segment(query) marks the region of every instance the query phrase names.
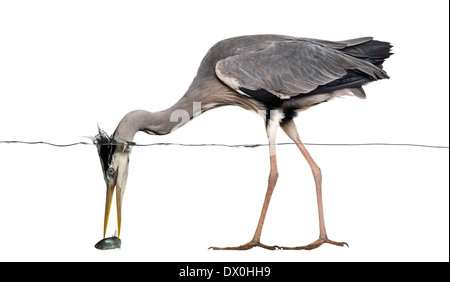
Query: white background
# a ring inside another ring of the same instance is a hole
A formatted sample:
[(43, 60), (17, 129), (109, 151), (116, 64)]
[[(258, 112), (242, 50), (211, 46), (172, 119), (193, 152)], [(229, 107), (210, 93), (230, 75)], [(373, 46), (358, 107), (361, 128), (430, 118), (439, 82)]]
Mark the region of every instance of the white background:
[[(268, 33), (336, 40), (367, 36), (393, 43), (395, 55), (384, 64), (391, 78), (366, 86), (367, 99), (345, 98), (326, 103), (300, 114), (296, 120), (303, 142), (336, 143), (380, 142), (449, 145), (449, 48), (448, 1), (241, 1), (192, 1), (0, 1), (0, 140), (47, 141), (57, 143), (89, 141), (83, 137), (96, 135), (97, 124), (111, 134), (124, 114), (138, 108), (156, 111), (169, 107), (183, 95), (209, 47), (221, 39), (241, 35)], [(121, 250), (102, 252), (92, 247), (102, 237), (105, 187), (95, 146), (80, 146), (61, 148), (42, 145), (0, 144), (0, 261), (98, 261), (449, 261), (449, 150), (409, 147), (308, 147), (323, 173), (325, 218), (329, 239), (349, 242), (350, 249), (326, 245), (314, 251), (269, 251), (257, 248), (246, 252), (207, 251), (209, 246), (236, 246), (250, 241), (256, 226), (266, 189), (269, 167), (268, 148), (243, 149), (212, 147), (134, 147), (131, 157), (129, 181), (124, 199)], [(314, 183), (308, 166), (295, 146), (280, 146), (277, 151), (280, 177), (271, 202), (261, 241), (270, 245), (305, 245), (318, 238), (318, 222)], [(267, 142), (261, 117), (238, 108), (224, 107), (204, 114), (173, 134), (161, 137), (137, 133), (135, 140), (139, 143), (165, 142), (246, 144)], [(117, 225), (113, 206), (107, 234), (112, 236)], [(278, 142), (289, 142), (288, 138), (280, 131)]]

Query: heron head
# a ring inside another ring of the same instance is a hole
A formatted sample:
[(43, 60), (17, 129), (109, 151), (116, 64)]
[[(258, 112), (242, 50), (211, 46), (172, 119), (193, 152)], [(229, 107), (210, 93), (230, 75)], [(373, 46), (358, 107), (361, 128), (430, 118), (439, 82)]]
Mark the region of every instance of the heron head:
[(118, 228), (118, 238), (120, 235), (122, 201), (127, 182), (129, 158), (131, 147), (129, 143), (120, 143), (114, 140), (114, 133), (112, 137), (110, 137), (103, 131), (99, 127), (99, 134), (93, 138), (94, 143), (96, 144), (102, 167), (103, 174), (106, 185), (106, 202), (105, 207), (104, 228), (103, 237), (105, 237), (114, 190), (116, 190), (117, 222)]

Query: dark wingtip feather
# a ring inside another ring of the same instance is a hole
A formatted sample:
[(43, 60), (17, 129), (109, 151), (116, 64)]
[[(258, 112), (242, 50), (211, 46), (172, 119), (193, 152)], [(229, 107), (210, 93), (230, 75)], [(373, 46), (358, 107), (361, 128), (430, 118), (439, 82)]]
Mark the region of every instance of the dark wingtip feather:
[(372, 41), (365, 42), (361, 44), (344, 48), (343, 51), (348, 54), (365, 60), (381, 68), (381, 64), (393, 54), (390, 50), (394, 47), (391, 43), (382, 41), (374, 40), (370, 40)]

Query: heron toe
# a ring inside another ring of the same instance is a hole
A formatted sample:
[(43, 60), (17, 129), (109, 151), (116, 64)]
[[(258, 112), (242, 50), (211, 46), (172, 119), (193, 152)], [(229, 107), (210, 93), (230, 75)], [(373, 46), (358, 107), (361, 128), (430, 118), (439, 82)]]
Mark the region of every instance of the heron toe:
[(344, 245), (348, 247), (350, 246), (345, 242), (338, 242), (330, 240), (326, 237), (320, 237), (319, 239), (310, 244), (304, 246), (290, 247), (280, 247), (280, 249), (285, 250), (310, 250), (315, 249), (326, 243), (334, 245), (343, 247)]
[(263, 244), (258, 241), (253, 241), (253, 240), (245, 244), (241, 245), (237, 247), (211, 247), (208, 249), (217, 250), (248, 250), (253, 248), (254, 247), (259, 247), (270, 250), (273, 250), (282, 249), (278, 246), (270, 246)]

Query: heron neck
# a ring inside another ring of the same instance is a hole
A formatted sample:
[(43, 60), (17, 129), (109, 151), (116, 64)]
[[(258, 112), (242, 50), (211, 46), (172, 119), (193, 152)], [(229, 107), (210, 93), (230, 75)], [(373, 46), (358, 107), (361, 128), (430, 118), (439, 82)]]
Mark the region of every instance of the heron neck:
[(143, 110), (137, 110), (130, 112), (124, 116), (114, 133), (114, 140), (121, 142), (132, 142), (135, 134), (139, 131), (143, 131), (150, 134), (159, 135), (165, 135), (174, 131), (184, 125), (195, 117), (199, 115), (207, 109), (211, 109), (211, 102), (208, 94), (205, 90), (212, 91), (211, 87), (202, 87), (202, 85), (196, 85), (194, 80), (185, 95), (171, 107), (165, 110), (157, 112), (150, 112)]

